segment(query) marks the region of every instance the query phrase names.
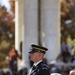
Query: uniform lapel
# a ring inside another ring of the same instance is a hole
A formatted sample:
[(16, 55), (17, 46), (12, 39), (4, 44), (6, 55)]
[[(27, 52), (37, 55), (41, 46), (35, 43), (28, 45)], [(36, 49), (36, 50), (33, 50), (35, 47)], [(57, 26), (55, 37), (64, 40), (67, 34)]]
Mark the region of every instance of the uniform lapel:
[(37, 67), (38, 66), (32, 66), (31, 70), (28, 75), (36, 75), (33, 73), (36, 73)]
[(33, 75), (37, 74), (37, 73), (41, 68), (40, 67), (42, 66), (43, 62), (40, 62), (38, 65), (34, 66), (32, 66), (30, 73), (27, 75)]

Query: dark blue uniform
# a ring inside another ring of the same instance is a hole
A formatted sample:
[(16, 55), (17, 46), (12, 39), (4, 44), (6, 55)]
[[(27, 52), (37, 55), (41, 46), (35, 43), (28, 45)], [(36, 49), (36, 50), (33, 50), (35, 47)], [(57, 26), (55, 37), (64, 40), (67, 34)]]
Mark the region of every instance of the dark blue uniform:
[(33, 66), (31, 71), (29, 75), (50, 75), (49, 67), (45, 64), (45, 63), (41, 62), (35, 67)]

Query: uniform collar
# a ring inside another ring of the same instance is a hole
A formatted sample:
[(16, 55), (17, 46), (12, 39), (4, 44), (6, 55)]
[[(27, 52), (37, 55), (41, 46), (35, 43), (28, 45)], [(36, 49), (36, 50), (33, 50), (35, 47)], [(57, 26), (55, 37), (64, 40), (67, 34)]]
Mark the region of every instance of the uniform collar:
[(41, 59), (39, 62), (32, 64), (35, 66), (36, 66), (41, 62), (43, 61)]

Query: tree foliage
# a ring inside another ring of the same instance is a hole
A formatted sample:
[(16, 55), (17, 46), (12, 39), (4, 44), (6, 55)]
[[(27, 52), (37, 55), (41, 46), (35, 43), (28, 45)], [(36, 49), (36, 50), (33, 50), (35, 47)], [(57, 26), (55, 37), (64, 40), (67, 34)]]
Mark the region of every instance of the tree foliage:
[(67, 38), (69, 34), (70, 37), (71, 35), (72, 40), (73, 39), (75, 38), (75, 0), (61, 0), (61, 16), (60, 14), (61, 18), (61, 37), (63, 37)]
[[(10, 51), (10, 47), (11, 47), (14, 42), (15, 44), (15, 1), (11, 0), (9, 1), (11, 8), (10, 12), (8, 12), (6, 7), (4, 6), (0, 6), (0, 56), (1, 54), (0, 58), (4, 58), (2, 59), (4, 60), (0, 59), (0, 63), (1, 61), (0, 66), (1, 67), (3, 67), (2, 63), (1, 65), (2, 61), (4, 62), (5, 60), (4, 57), (7, 56), (9, 51)], [(7, 52), (7, 50), (8, 50), (8, 51)], [(4, 63), (4, 64), (5, 64), (6, 63)]]

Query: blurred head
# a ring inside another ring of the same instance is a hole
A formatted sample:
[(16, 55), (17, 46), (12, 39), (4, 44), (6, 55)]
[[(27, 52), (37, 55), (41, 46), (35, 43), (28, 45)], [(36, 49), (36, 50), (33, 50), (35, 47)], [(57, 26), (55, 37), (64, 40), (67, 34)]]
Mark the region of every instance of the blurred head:
[(16, 49), (14, 47), (10, 49), (13, 51)]
[(68, 52), (68, 47), (65, 47), (64, 50), (64, 52)]
[(71, 70), (69, 74), (70, 75), (75, 75), (75, 70)]
[(62, 74), (56, 73), (51, 73), (51, 75), (60, 75)]

